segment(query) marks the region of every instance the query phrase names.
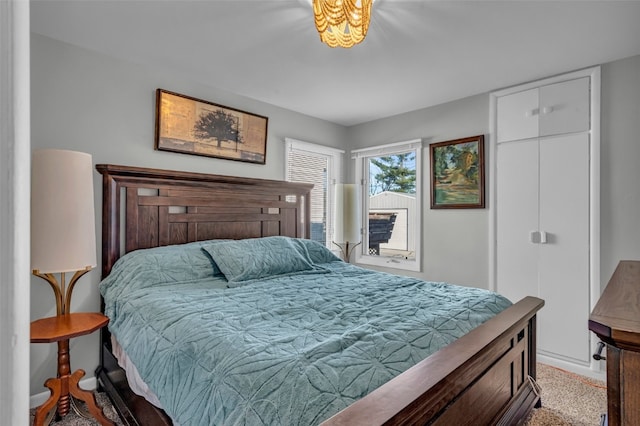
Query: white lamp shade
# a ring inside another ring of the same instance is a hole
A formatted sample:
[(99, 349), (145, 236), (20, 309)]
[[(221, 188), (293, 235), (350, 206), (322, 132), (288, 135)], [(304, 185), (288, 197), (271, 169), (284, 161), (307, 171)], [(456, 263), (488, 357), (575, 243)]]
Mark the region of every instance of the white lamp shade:
[(48, 149), (35, 150), (32, 159), (31, 220), (31, 269), (44, 273), (69, 272), (97, 266), (96, 254), (95, 221), (93, 187), (92, 158), (89, 154), (72, 151)]
[(361, 216), (360, 193), (360, 186), (355, 184), (335, 184), (335, 206), (334, 241), (338, 243), (359, 243), (361, 240)]

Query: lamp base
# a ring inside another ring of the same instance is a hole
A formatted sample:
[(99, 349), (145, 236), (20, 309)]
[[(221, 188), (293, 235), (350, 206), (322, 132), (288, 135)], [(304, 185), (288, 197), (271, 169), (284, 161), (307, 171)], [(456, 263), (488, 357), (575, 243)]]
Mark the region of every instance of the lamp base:
[(60, 273), (61, 279), (60, 283), (58, 281), (53, 273), (42, 273), (36, 269), (32, 270), (33, 275), (37, 276), (48, 282), (54, 292), (56, 301), (57, 315), (63, 315), (69, 312), (71, 305), (71, 298), (73, 289), (79, 278), (91, 270), (92, 266), (88, 266), (83, 269), (75, 272), (67, 287), (66, 285), (64, 272)]
[(340, 248), (343, 259), (346, 263), (350, 263), (350, 258), (354, 248), (362, 243), (360, 242), (359, 242), (355, 244), (352, 244), (348, 241), (344, 243), (339, 243), (333, 242), (333, 245), (334, 244)]

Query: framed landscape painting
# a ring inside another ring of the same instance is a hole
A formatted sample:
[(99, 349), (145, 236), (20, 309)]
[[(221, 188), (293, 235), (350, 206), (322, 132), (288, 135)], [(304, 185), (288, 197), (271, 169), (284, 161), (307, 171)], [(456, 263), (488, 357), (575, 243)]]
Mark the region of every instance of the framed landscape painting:
[(156, 118), (155, 149), (204, 156), (262, 164), (266, 162), (266, 147), (268, 118), (183, 95), (160, 89), (156, 90)]
[(430, 149), (431, 177), (431, 209), (442, 209), (485, 208), (484, 150), (484, 135), (480, 135), (471, 137), (431, 144)]

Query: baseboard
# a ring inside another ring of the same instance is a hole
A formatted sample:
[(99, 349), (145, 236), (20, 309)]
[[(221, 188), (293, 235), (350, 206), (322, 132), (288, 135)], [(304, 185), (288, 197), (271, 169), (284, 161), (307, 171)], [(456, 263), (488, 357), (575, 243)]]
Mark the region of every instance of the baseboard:
[(539, 353), (537, 355), (537, 362), (548, 365), (568, 371), (572, 373), (577, 374), (588, 377), (594, 379), (606, 382), (606, 371), (600, 371), (591, 369), (590, 367), (578, 365), (573, 363), (546, 356)]
[[(37, 394), (30, 396), (30, 402), (29, 404), (30, 408), (35, 408), (41, 405), (48, 399), (50, 395), (50, 391), (47, 391)], [(79, 381), (80, 388), (91, 391), (95, 390), (97, 387), (97, 381), (95, 377), (91, 377)]]

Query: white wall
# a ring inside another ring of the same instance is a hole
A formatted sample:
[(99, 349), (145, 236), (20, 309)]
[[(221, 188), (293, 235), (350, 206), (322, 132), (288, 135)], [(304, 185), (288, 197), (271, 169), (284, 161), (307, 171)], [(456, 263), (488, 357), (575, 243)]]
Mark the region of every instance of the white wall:
[(430, 210), (430, 165), (428, 144), (488, 133), (489, 129), (489, 94), (482, 94), (440, 105), (399, 115), (349, 128), (350, 148), (355, 149), (421, 138), (424, 140), (422, 186), (423, 194), (422, 251), (423, 255), (422, 272), (412, 272), (386, 268), (374, 268), (390, 272), (415, 276), (432, 281), (443, 281), (475, 287), (488, 288), (488, 209)]
[[(94, 163), (107, 163), (273, 179), (284, 179), (284, 138), (288, 137), (340, 148), (345, 140), (346, 128), (337, 125), (235, 95), (225, 91), (195, 83), (181, 75), (124, 62), (47, 38), (33, 33), (31, 47), (32, 117), (32, 149), (48, 147), (76, 150), (92, 154)], [(154, 151), (155, 91), (158, 87), (269, 117), (266, 165), (262, 165), (158, 151)], [(31, 344), (31, 395), (46, 391), (43, 382), (56, 373), (56, 344)], [(93, 377), (99, 358), (99, 335), (95, 334), (71, 339), (71, 366), (73, 370), (83, 368), (89, 377)], [(101, 267), (99, 266), (80, 280), (74, 289), (72, 311), (99, 311), (99, 293), (97, 288)], [(31, 320), (55, 314), (55, 302), (49, 285), (43, 280), (33, 277), (31, 287)], [(100, 175), (96, 172), (94, 178), (98, 256), (100, 260), (101, 230), (101, 196)]]
[(602, 87), (601, 98), (601, 261), (601, 285), (603, 290), (620, 260), (640, 260), (640, 55), (602, 65), (601, 83)]

